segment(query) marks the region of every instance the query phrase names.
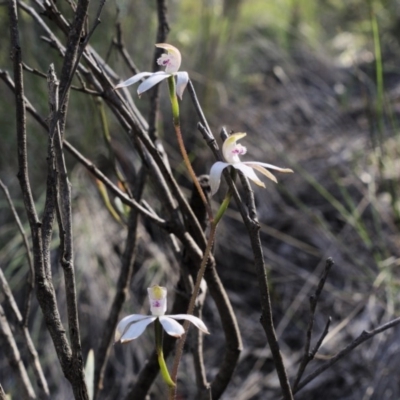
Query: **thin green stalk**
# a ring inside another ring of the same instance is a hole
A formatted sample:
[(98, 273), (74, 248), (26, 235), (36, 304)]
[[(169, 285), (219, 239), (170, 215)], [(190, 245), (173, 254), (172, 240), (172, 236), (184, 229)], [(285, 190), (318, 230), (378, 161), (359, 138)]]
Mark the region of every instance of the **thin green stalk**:
[[(218, 224), (228, 207), (232, 196), (231, 192), (228, 192), (217, 213), (215, 218), (212, 223), (208, 240), (206, 246), (201, 264), (197, 274), (196, 280), (191, 298), (189, 304), (187, 314), (192, 315), (194, 311), (196, 299), (199, 293), (201, 283), (213, 245)], [(190, 325), (190, 321), (185, 321), (183, 326), (185, 330), (185, 334), (179, 339), (172, 369), (172, 379), (176, 383), (179, 364), (182, 356), (188, 330)], [(170, 391), (170, 395), (169, 400), (174, 400), (176, 395), (176, 387)]]
[(181, 131), (180, 123), (179, 110), (179, 104), (178, 99), (176, 93), (176, 88), (175, 79), (172, 75), (168, 79), (169, 93), (172, 107), (173, 121), (178, 143), (180, 151), (186, 166), (193, 182), (206, 208), (210, 223), (213, 221), (213, 216), (211, 208), (203, 191), (197, 179), (197, 177), (193, 169), (188, 155), (185, 147)]
[(382, 137), (384, 128), (383, 123), (383, 115), (384, 95), (383, 72), (383, 63), (382, 58), (380, 41), (379, 34), (379, 28), (377, 19), (372, 4), (371, 7), (371, 27), (373, 36), (375, 61), (376, 73), (377, 95), (378, 95), (377, 104), (377, 111), (378, 129), (381, 141), (380, 146), (382, 146)]
[(163, 378), (167, 385), (171, 388), (175, 387), (175, 383), (171, 378), (164, 358), (163, 351), (163, 329), (160, 322), (158, 318), (154, 321), (155, 332), (156, 348), (159, 366), (160, 366), (160, 371)]

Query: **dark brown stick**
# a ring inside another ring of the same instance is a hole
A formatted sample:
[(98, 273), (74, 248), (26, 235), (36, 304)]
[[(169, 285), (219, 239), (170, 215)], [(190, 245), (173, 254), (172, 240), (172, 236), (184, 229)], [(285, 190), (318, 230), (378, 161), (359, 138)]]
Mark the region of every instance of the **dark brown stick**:
[(74, 68), (78, 59), (78, 52), (84, 29), (90, 1), (88, 0), (78, 0), (76, 9), (74, 15), (74, 19), (70, 27), (67, 41), (65, 55), (63, 60), (63, 64), (60, 76), (59, 95), (60, 102), (56, 120), (60, 122), (60, 129), (61, 137), (64, 136), (65, 123), (69, 97), (69, 92), (74, 72)]
[[(247, 199), (246, 203), (248, 210), (248, 215), (242, 215), (249, 236), (254, 257), (254, 264), (256, 272), (260, 294), (260, 299), (262, 314), (260, 321), (267, 337), (270, 348), (281, 387), (283, 396), (285, 400), (292, 400), (293, 396), (277, 338), (273, 321), (272, 308), (270, 297), (267, 270), (264, 262), (264, 258), (260, 236), (260, 226), (258, 222), (253, 192), (247, 178), (240, 173), (239, 175), (242, 183), (245, 189)], [(240, 201), (239, 198), (235, 198), (236, 202)]]
[(53, 66), (51, 64), (48, 75), (48, 79), (49, 97), (53, 119), (50, 120), (50, 134), (54, 139), (54, 147), (55, 161), (57, 173), (57, 215), (61, 242), (60, 246), (61, 250), (61, 265), (63, 269), (66, 295), (69, 333), (72, 353), (72, 367), (70, 371), (71, 375), (70, 377), (75, 397), (84, 400), (89, 399), (86, 385), (84, 377), (84, 366), (81, 345), (75, 279), (75, 271), (73, 257), (72, 219), (71, 200), (71, 186), (68, 178), (62, 145), (62, 141), (59, 123), (56, 119), (59, 111), (58, 96), (58, 83)]
[[(170, 29), (167, 20), (167, 5), (165, 0), (157, 0), (157, 8), (158, 26), (156, 38), (156, 43), (164, 43), (166, 40)], [(150, 108), (148, 120), (149, 126), (148, 132), (151, 139), (154, 141), (157, 139), (156, 132), (156, 127), (157, 115), (159, 111), (159, 85), (158, 85), (152, 89), (150, 93)], [(159, 65), (157, 63), (158, 58), (162, 55), (163, 50), (159, 48), (155, 48), (154, 53), (152, 67), (152, 71), (156, 71), (160, 69)]]
[[(259, 285), (262, 316), (260, 321), (266, 334), (271, 351), (283, 394), (285, 400), (292, 400), (293, 397), (285, 367), (283, 361), (275, 331), (272, 314), (272, 307), (269, 294), (268, 279), (263, 253), (260, 236), (260, 226), (257, 219), (257, 214), (252, 190), (247, 180), (244, 176), (240, 175), (244, 186), (247, 198), (246, 204), (248, 211), (244, 207), (237, 190), (228, 172), (228, 170), (223, 172), (240, 212), (249, 236), (254, 258), (254, 264)], [(218, 160), (222, 160), (221, 159), (214, 137), (209, 127), (196, 95), (193, 85), (189, 80), (188, 88), (201, 123), (199, 126), (200, 130), (209, 146)], [(228, 133), (222, 132), (226, 139)]]

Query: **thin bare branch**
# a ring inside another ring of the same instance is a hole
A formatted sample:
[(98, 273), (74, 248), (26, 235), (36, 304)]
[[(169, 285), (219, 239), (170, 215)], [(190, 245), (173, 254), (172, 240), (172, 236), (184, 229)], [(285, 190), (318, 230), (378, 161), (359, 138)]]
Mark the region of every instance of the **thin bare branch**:
[(11, 368), (16, 376), (19, 383), (18, 387), (19, 391), (18, 391), (22, 398), (29, 400), (37, 398), (20, 355), (18, 348), (3, 309), (0, 304), (0, 341)]
[(13, 315), (18, 324), (19, 329), (23, 338), (25, 347), (26, 345), (29, 362), (33, 369), (38, 387), (38, 393), (41, 400), (49, 399), (49, 389), (40, 363), (39, 358), (28, 329), (18, 307), (11, 290), (1, 268), (0, 270), (0, 285), (5, 297), (5, 303), (4, 305), (9, 313)]
[[(159, 217), (153, 212), (149, 212), (147, 208), (142, 206), (134, 199), (129, 197), (123, 192), (110, 180), (90, 161), (86, 158), (73, 146), (66, 140), (64, 139), (63, 144), (64, 148), (79, 162), (98, 179), (117, 197), (125, 204), (130, 207), (134, 208), (140, 212), (145, 217), (160, 227), (164, 227), (168, 224), (165, 220)], [(42, 118), (31, 104), (26, 97), (24, 97), (25, 103), (28, 111), (43, 128), (47, 131), (49, 128), (46, 121)], [(9, 74), (5, 71), (0, 71), (0, 78), (2, 78), (12, 91), (15, 91), (15, 86)]]
[(153, 212), (148, 211), (147, 209), (138, 203), (135, 199), (128, 196), (123, 192), (102, 173), (92, 162), (87, 159), (77, 150), (71, 145), (68, 142), (64, 141), (64, 145), (69, 152), (97, 178), (102, 181), (113, 194), (115, 196), (119, 198), (125, 204), (135, 209), (139, 212), (145, 217), (157, 225), (161, 227), (167, 227), (167, 222), (163, 219), (162, 219)]
[(304, 378), (300, 383), (297, 388), (296, 393), (306, 386), (310, 382), (337, 362), (346, 356), (357, 347), (366, 341), (372, 338), (378, 334), (383, 332), (400, 324), (400, 317), (386, 323), (371, 331), (364, 331), (354, 340), (347, 346), (337, 354), (328, 361), (311, 373)]
[(121, 22), (117, 20), (116, 27), (116, 33), (117, 31), (116, 37), (113, 41), (113, 45), (118, 49), (122, 56), (122, 57), (129, 69), (132, 74), (136, 74), (139, 73), (139, 70), (131, 58), (127, 50), (126, 49), (122, 36), (123, 36)]
[(23, 314), (23, 318), (22, 316), (24, 326), (27, 326), (30, 308), (32, 296), (34, 288), (34, 269), (32, 255), (27, 236), (23, 227), (8, 190), (5, 184), (4, 184), (0, 178), (0, 185), (5, 195), (10, 207), (11, 211), (23, 240), (24, 246), (25, 247), (28, 264), (29, 269), (28, 270), (27, 288), (25, 296), (25, 302)]
[[(321, 293), (328, 275), (334, 263), (332, 259), (328, 258), (325, 264), (325, 268), (321, 277), (314, 295), (310, 296), (310, 316), (308, 325), (306, 333), (306, 340), (304, 348), (304, 354), (299, 366), (298, 370), (293, 386), (293, 390), (295, 391), (305, 370), (307, 365), (313, 358), (318, 348), (316, 348), (314, 353), (310, 352), (310, 349), (316, 309), (319, 299)], [(328, 323), (324, 331), (330, 327)], [(322, 338), (320, 345), (322, 344), (323, 336), (321, 336)]]
[(329, 330), (332, 319), (331, 317), (328, 317), (327, 321), (325, 325), (324, 329), (320, 335), (319, 340), (318, 338), (317, 342), (314, 347), (311, 351), (310, 354), (313, 359), (315, 356), (315, 355), (321, 346), (325, 338), (329, 332)]

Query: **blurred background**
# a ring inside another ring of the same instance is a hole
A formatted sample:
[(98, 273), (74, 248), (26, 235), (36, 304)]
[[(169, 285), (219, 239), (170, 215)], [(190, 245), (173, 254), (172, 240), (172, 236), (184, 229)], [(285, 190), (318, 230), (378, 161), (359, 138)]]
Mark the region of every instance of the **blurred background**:
[[(182, 51), (182, 70), (188, 71), (217, 141), (221, 128), (248, 134), (241, 142), (249, 150), (243, 159), (261, 161), (294, 169), (294, 174), (278, 176), (279, 183), (266, 182), (267, 189), (254, 188), (265, 258), (269, 273), (276, 328), (290, 377), (295, 376), (304, 343), (309, 314), (309, 296), (313, 293), (328, 256), (335, 261), (317, 309), (314, 332), (317, 339), (330, 315), (332, 319), (331, 329), (316, 358), (307, 369), (306, 374), (350, 343), (364, 330), (371, 329), (399, 315), (400, 224), (400, 0), (320, 0), (245, 1), (241, 0), (168, 1), (169, 42)], [(108, 212), (92, 177), (67, 154), (73, 198), (75, 258), (84, 354), (96, 347), (114, 294), (127, 229)], [(237, 371), (223, 399), (276, 399), (279, 386), (260, 320), (260, 307), (251, 249), (240, 215), (232, 203), (218, 230), (215, 250), (217, 265), (238, 319), (244, 345)], [(298, 393), (295, 399), (400, 399), (399, 328), (394, 328), (361, 346)], [(123, 41), (135, 65), (143, 72), (151, 69), (157, 25), (156, 2), (119, 0), (107, 3), (91, 44), (124, 80), (133, 74), (111, 43), (116, 37), (116, 23), (120, 23)], [(141, 163), (114, 116), (96, 97), (72, 91), (65, 137), (112, 178), (113, 168), (103, 129), (109, 128), (113, 149), (131, 166), (133, 181)], [(156, 282), (167, 286), (172, 299), (177, 278), (178, 263), (163, 233), (142, 221), (130, 297), (122, 313), (149, 313), (145, 289)], [(28, 226), (16, 174), (17, 170), (14, 98), (9, 88), (0, 79), (0, 177), (8, 187), (27, 232)], [(0, 196), (0, 265), (22, 306), (28, 269), (22, 240), (2, 192)], [(105, 383), (104, 399), (121, 399), (153, 348), (151, 332), (121, 349), (112, 350)], [(55, 399), (69, 399), (72, 394), (61, 372), (39, 308), (34, 299), (29, 325)], [(41, 39), (42, 32), (27, 14), (20, 13), (22, 56), (28, 67), (45, 73), (52, 62), (60, 75), (60, 55)], [(41, 126), (28, 116), (28, 139), (31, 182), (38, 211), (43, 210), (46, 176), (47, 137)], [(178, 149), (172, 125), (166, 85), (160, 85), (161, 107), (157, 128), (175, 175), (189, 198), (191, 186)], [(187, 92), (181, 104), (184, 137), (197, 174), (208, 173), (214, 159), (196, 128), (198, 119)], [(205, 363), (210, 378), (215, 373), (225, 341), (213, 302), (207, 300), (203, 318), (213, 335), (205, 338)], [(24, 72), (26, 95), (43, 119), (48, 115), (46, 80), (37, 74)], [(0, 6), (0, 70), (11, 72), (7, 6)], [(191, 357), (186, 356), (181, 367), (182, 398), (193, 398), (195, 390)], [(66, 322), (62, 272), (58, 265), (58, 238), (55, 234), (53, 272), (63, 318)], [(0, 383), (13, 395), (14, 380), (3, 354), (0, 358)], [(146, 119), (149, 113), (149, 95), (138, 99), (132, 86), (132, 97)], [(151, 185), (147, 185), (143, 197), (157, 210), (163, 209)], [(163, 382), (156, 380), (151, 398), (163, 398)], [(56, 4), (68, 19), (72, 14), (68, 1)], [(223, 194), (223, 189), (213, 198), (216, 210)], [(92, 15), (93, 19), (98, 5), (93, 3)], [(57, 35), (65, 42), (63, 35), (55, 28)]]

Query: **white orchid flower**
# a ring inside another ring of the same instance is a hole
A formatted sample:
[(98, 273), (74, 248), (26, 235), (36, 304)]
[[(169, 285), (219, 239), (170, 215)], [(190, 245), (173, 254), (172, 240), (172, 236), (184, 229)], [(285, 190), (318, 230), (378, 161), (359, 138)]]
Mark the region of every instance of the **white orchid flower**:
[(222, 149), (223, 156), (226, 162), (222, 162), (218, 161), (212, 165), (210, 173), (210, 180), (211, 194), (214, 195), (217, 191), (220, 185), (222, 171), (227, 167), (231, 166), (242, 172), (246, 177), (253, 181), (257, 185), (265, 188), (265, 184), (259, 179), (254, 170), (256, 170), (275, 182), (277, 182), (276, 177), (269, 171), (266, 168), (272, 169), (280, 172), (289, 173), (293, 172), (291, 169), (278, 167), (270, 164), (253, 161), (241, 162), (239, 156), (247, 153), (247, 148), (241, 145), (236, 142), (247, 135), (245, 133), (236, 133), (228, 137), (223, 144)]
[(141, 335), (149, 324), (158, 319), (167, 334), (176, 337), (181, 337), (185, 332), (184, 327), (175, 320), (188, 320), (204, 333), (209, 334), (207, 327), (205, 325), (199, 318), (192, 315), (183, 314), (171, 315), (164, 315), (167, 308), (167, 289), (156, 285), (147, 289), (150, 302), (150, 308), (152, 315), (148, 316), (135, 314), (127, 316), (120, 321), (117, 326), (115, 336), (115, 342), (126, 343), (135, 339)]
[(160, 43), (154, 46), (167, 50), (157, 61), (158, 65), (166, 67), (164, 71), (159, 71), (154, 73), (148, 72), (142, 72), (135, 75), (114, 87), (117, 89), (124, 87), (129, 86), (138, 82), (143, 78), (148, 77), (146, 80), (139, 85), (137, 92), (140, 97), (145, 91), (150, 89), (157, 84), (171, 76), (176, 76), (176, 93), (181, 100), (189, 79), (188, 73), (184, 71), (179, 71), (181, 63), (181, 55), (178, 49), (170, 44)]

